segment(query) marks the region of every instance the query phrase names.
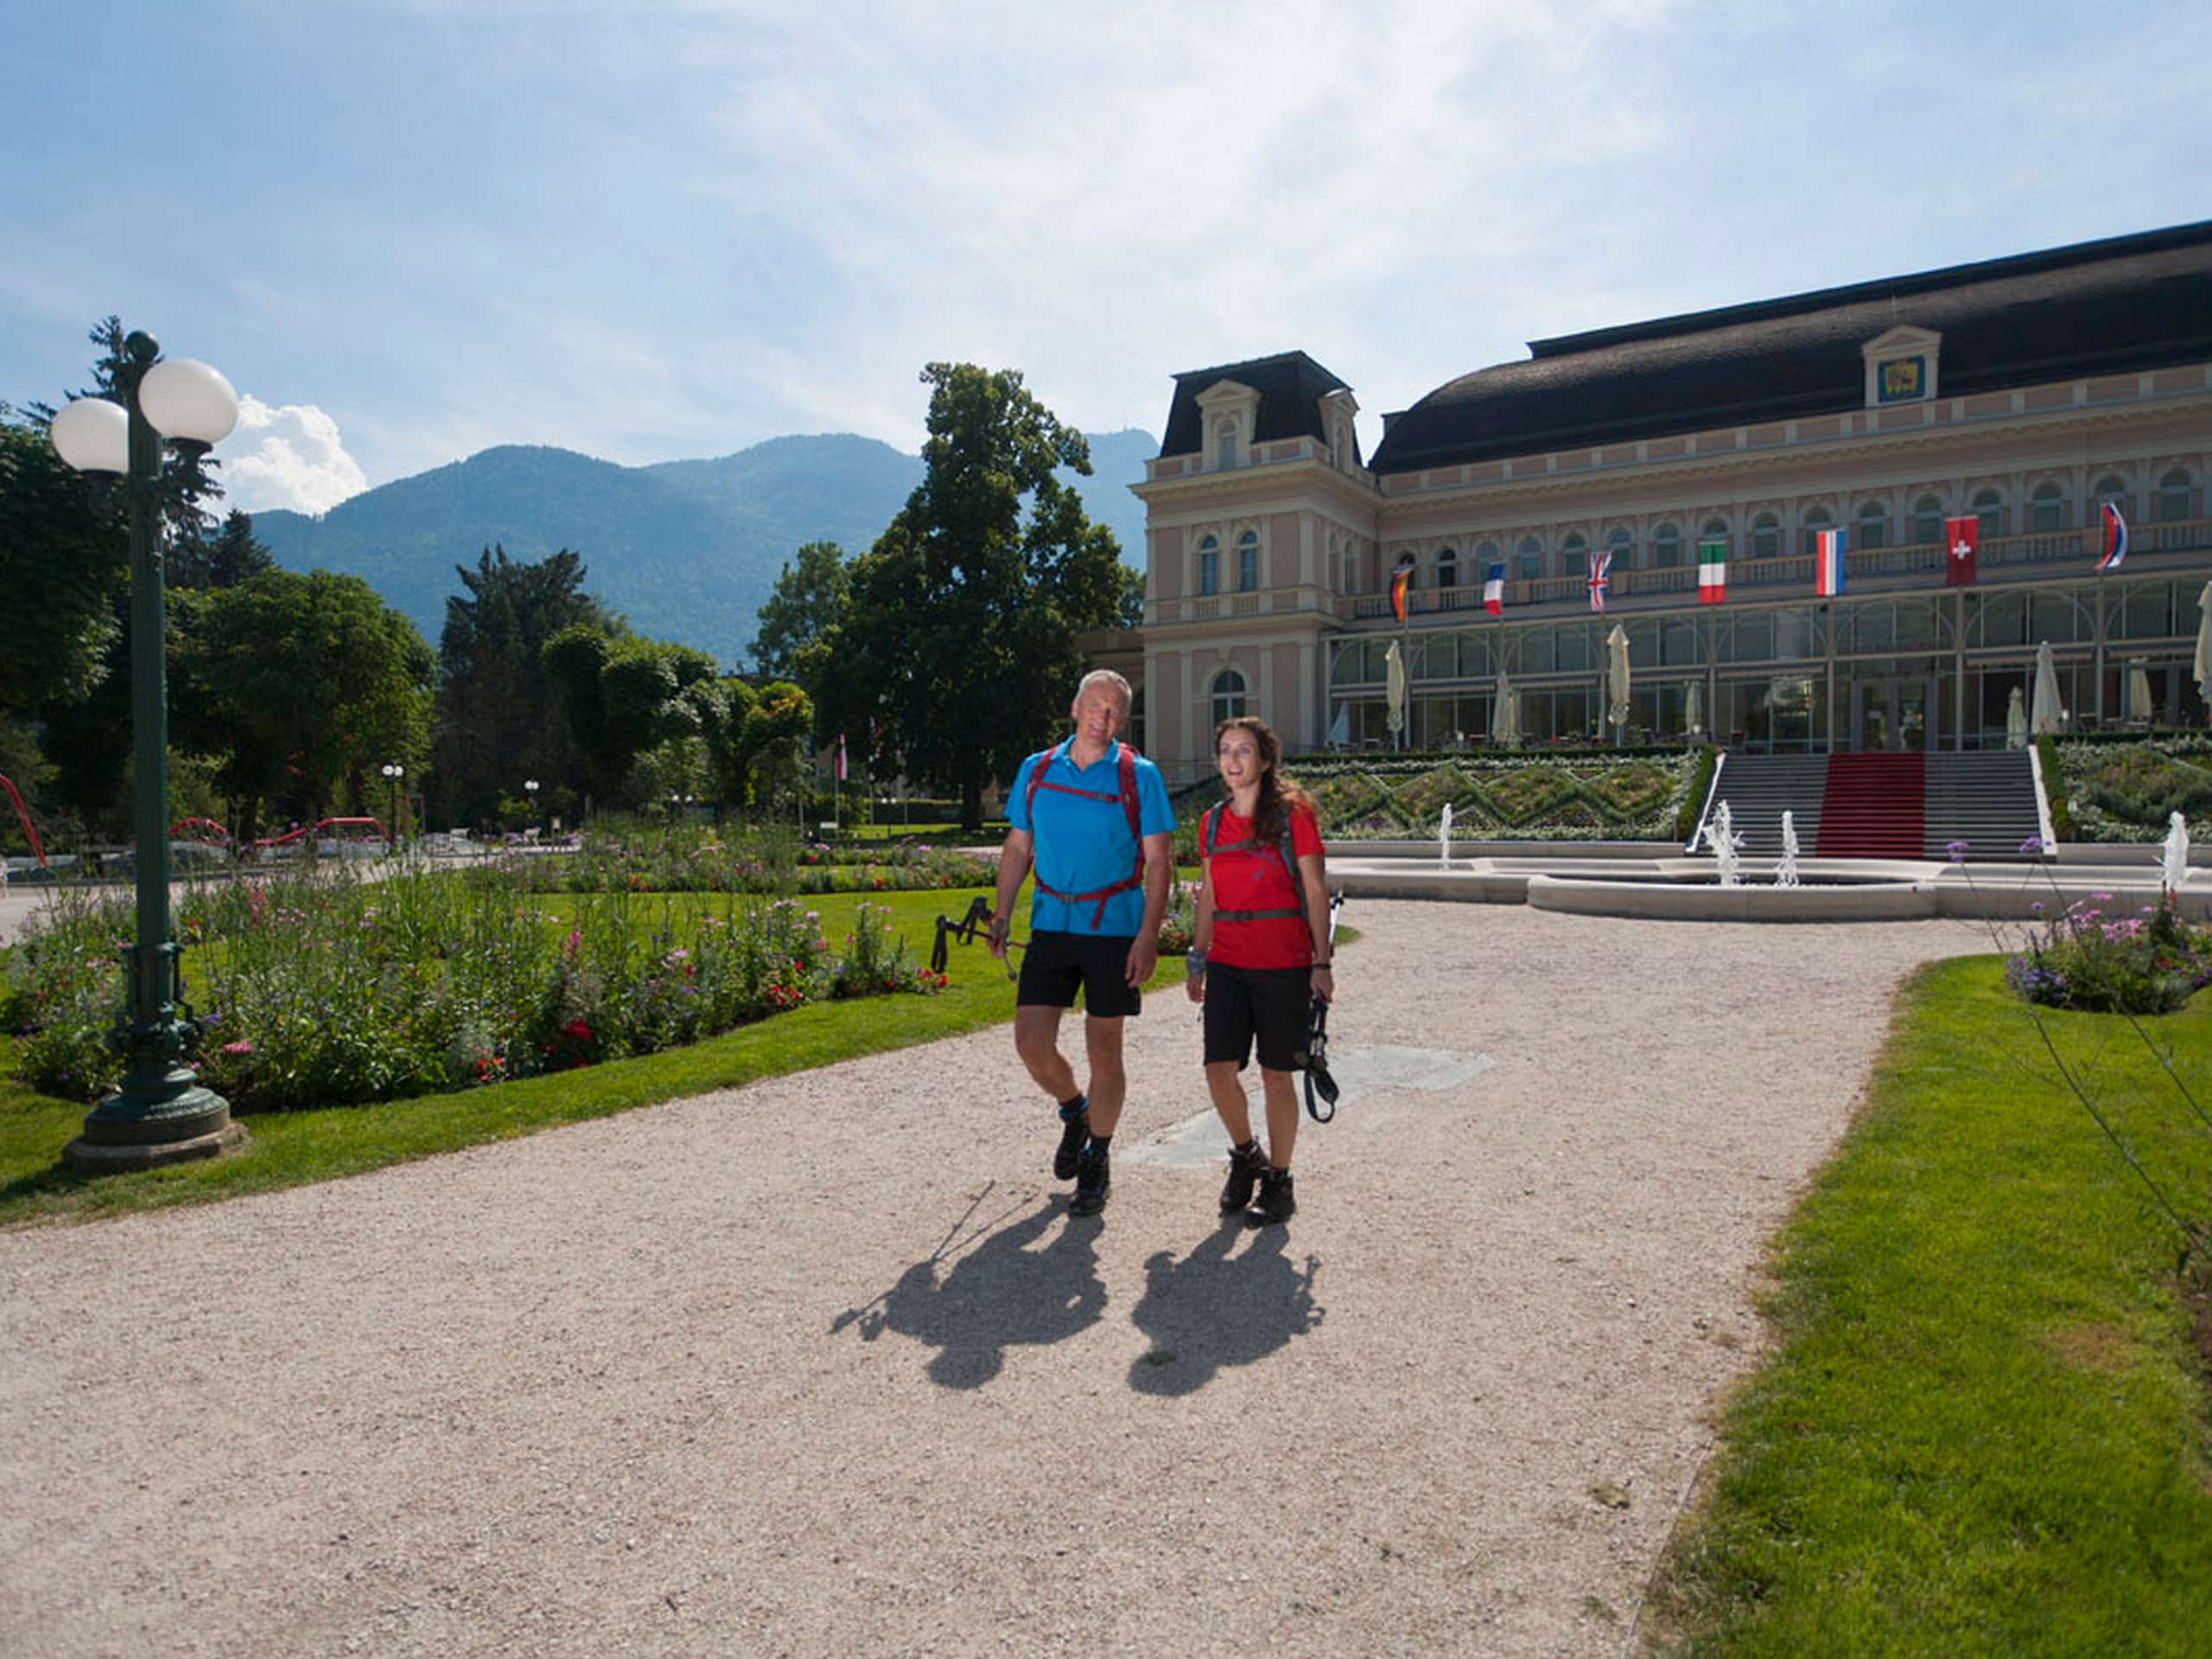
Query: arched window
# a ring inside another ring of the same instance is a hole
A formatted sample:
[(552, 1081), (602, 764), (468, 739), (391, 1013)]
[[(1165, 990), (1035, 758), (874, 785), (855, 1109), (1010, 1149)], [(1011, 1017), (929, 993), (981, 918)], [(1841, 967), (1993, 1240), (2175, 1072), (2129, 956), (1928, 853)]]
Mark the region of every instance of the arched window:
[(2165, 474), (2159, 481), (2156, 504), (2156, 518), (2160, 522), (2175, 522), (2193, 517), (2193, 482), (2189, 473), (2183, 469), (2176, 468)]
[(1853, 527), (1853, 540), (1856, 549), (1872, 550), (1885, 548), (1888, 543), (1888, 523), (1885, 505), (1878, 501), (1870, 500), (1860, 503)]
[(1730, 527), (1726, 518), (1716, 517), (1707, 519), (1700, 529), (1700, 537), (1704, 539), (1725, 539), (1730, 535)]
[(1439, 551), (1435, 564), (1435, 586), (1440, 589), (1456, 588), (1459, 582), (1458, 557), (1455, 549), (1447, 547)]
[(1978, 522), (1980, 535), (1986, 537), (1999, 536), (2005, 534), (2005, 516), (2003, 497), (1995, 487), (1986, 487), (1975, 493), (1972, 501), (1972, 511)]
[(1217, 725), (1223, 721), (1243, 715), (1246, 711), (1246, 681), (1243, 674), (1233, 668), (1224, 668), (1217, 673), (1211, 683), (1210, 697), (1212, 722)]
[(1802, 518), (1802, 549), (1808, 556), (1815, 551), (1815, 537), (1820, 532), (1834, 527), (1833, 515), (1826, 505), (1817, 504), (1805, 511)]
[(1248, 529), (1240, 534), (1237, 543), (1237, 591), (1245, 593), (1256, 592), (1259, 586), (1259, 549), (1256, 531)]
[(1487, 583), (1491, 567), (1501, 563), (1503, 556), (1499, 544), (1491, 541), (1484, 541), (1479, 544), (1476, 551), (1476, 567), (1469, 575), (1470, 582), (1479, 581)]
[(1636, 562), (1634, 537), (1627, 527), (1616, 527), (1608, 536), (1607, 543), (1611, 557), (1611, 570), (1622, 572), (1633, 569)]
[(2066, 505), (2063, 490), (2056, 482), (2047, 480), (2035, 486), (2030, 499), (2027, 529), (2033, 534), (2054, 534), (2066, 530)]
[(1750, 556), (1753, 559), (1771, 559), (1780, 556), (1780, 530), (1778, 518), (1771, 512), (1763, 512), (1756, 516), (1752, 523), (1750, 544)]
[(2107, 474), (2100, 478), (2092, 492), (2097, 504), (2111, 502), (2120, 506), (2124, 513), (2130, 506), (2130, 492), (2125, 480), (2118, 475)]
[(1570, 578), (1587, 575), (1588, 544), (1586, 537), (1579, 532), (1571, 532), (1562, 540), (1559, 574)]
[(1944, 541), (1944, 514), (1941, 501), (1935, 495), (1923, 495), (1916, 500), (1912, 507), (1911, 534), (1913, 543), (1918, 545), (1942, 544)]
[(1217, 537), (1210, 534), (1202, 538), (1198, 546), (1198, 592), (1201, 596), (1217, 594), (1220, 590), (1220, 559), (1219, 546)]
[(1542, 576), (1543, 553), (1541, 543), (1535, 537), (1522, 538), (1516, 550), (1517, 580), (1535, 581)]
[(1659, 569), (1677, 567), (1681, 563), (1681, 537), (1678, 526), (1671, 521), (1659, 525), (1653, 535), (1654, 563)]

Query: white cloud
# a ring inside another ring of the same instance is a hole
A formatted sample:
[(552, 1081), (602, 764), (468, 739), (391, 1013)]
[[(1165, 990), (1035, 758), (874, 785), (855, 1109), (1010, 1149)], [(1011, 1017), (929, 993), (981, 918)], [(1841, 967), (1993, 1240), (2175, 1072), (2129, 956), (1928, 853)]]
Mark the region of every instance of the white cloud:
[(238, 424), (220, 457), (226, 505), (251, 512), (283, 508), (317, 516), (369, 486), (364, 472), (346, 450), (335, 420), (315, 405), (270, 406), (249, 395), (242, 397)]

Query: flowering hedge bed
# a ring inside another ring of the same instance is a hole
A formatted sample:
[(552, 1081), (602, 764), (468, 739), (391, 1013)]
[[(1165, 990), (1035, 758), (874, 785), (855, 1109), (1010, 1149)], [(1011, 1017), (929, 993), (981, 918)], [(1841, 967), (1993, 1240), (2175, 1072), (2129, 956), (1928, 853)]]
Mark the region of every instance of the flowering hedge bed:
[(2168, 895), (2128, 916), (2111, 913), (2101, 906), (2110, 896), (2100, 894), (2088, 906), (2076, 906), (2029, 933), (2023, 949), (2006, 961), (2005, 981), (2016, 995), (2034, 1004), (2101, 1013), (2163, 1014), (2177, 1008), (2212, 980), (2212, 930), (2193, 927), (2177, 914)]
[[(242, 1112), (359, 1103), (472, 1087), (677, 1046), (823, 998), (938, 990), (943, 981), (911, 961), (881, 907), (863, 904), (841, 951), (829, 947), (817, 914), (792, 899), (753, 902), (734, 895), (704, 912), (683, 914), (623, 893), (582, 895), (565, 927), (508, 884), (416, 872), (375, 883), (296, 877), (214, 885), (189, 893), (179, 907), (178, 931), (193, 949), (190, 992), (200, 1077)], [(118, 950), (133, 929), (126, 901), (85, 899), (51, 910), (44, 925), (0, 957), (0, 1021), (21, 1037), (17, 1058), (24, 1082), (60, 1097), (96, 1100), (111, 1089), (119, 1067), (108, 1035), (124, 995)]]
[(2050, 786), (2063, 803), (2076, 840), (2105, 843), (2158, 842), (2167, 835), (2171, 813), (2178, 810), (2192, 823), (2212, 816), (2212, 737), (2178, 734), (2125, 741), (2070, 740), (2056, 743), (2059, 777)]
[[(1670, 840), (1676, 837), (1678, 813), (1699, 772), (1698, 750), (1503, 753), (1332, 760), (1300, 757), (1285, 767), (1316, 799), (1326, 835), (1332, 840), (1425, 838), (1435, 836), (1445, 804), (1452, 807), (1455, 834), (1472, 838)], [(1178, 813), (1190, 819), (1219, 794), (1217, 787), (1203, 785), (1185, 793)]]
[(973, 853), (924, 843), (880, 843), (866, 849), (803, 841), (794, 834), (753, 831), (724, 834), (710, 825), (663, 830), (619, 823), (579, 835), (565, 849), (518, 855), (481, 872), (479, 879), (498, 887), (539, 892), (725, 893), (765, 895), (938, 889), (989, 884), (991, 863)]

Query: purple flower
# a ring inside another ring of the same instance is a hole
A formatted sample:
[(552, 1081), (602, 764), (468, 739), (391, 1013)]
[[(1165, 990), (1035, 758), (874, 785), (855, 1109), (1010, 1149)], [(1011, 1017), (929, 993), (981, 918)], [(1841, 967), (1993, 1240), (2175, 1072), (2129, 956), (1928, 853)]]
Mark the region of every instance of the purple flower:
[(2028, 836), (2020, 845), (2019, 850), (2022, 855), (2038, 855), (2044, 849), (2044, 844), (2039, 834)]
[(1955, 864), (1963, 864), (1970, 843), (1964, 840), (1953, 840), (1948, 843), (1947, 851), (1950, 861)]

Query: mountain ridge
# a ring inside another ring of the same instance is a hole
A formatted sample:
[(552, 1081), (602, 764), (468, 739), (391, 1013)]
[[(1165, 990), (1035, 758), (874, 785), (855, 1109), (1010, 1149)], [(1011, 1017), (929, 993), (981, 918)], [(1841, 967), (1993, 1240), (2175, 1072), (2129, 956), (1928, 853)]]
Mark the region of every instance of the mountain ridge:
[[(436, 645), (448, 601), (463, 594), (455, 567), (474, 567), (483, 549), (499, 544), (514, 559), (535, 563), (566, 548), (583, 557), (587, 588), (641, 633), (707, 650), (727, 667), (748, 660), (760, 610), (782, 568), (805, 542), (835, 541), (850, 556), (868, 550), (924, 477), (921, 457), (854, 434), (777, 436), (722, 456), (626, 467), (553, 446), (502, 445), (358, 494), (317, 518), (283, 509), (252, 514), (256, 533), (282, 567), (296, 570), (323, 569), (360, 575)], [(1126, 563), (1141, 568), (1143, 507), (1126, 486), (1141, 480), (1157, 440), (1138, 428), (1090, 436), (1094, 475), (1066, 479), (1083, 493), (1090, 515), (1116, 532)]]

